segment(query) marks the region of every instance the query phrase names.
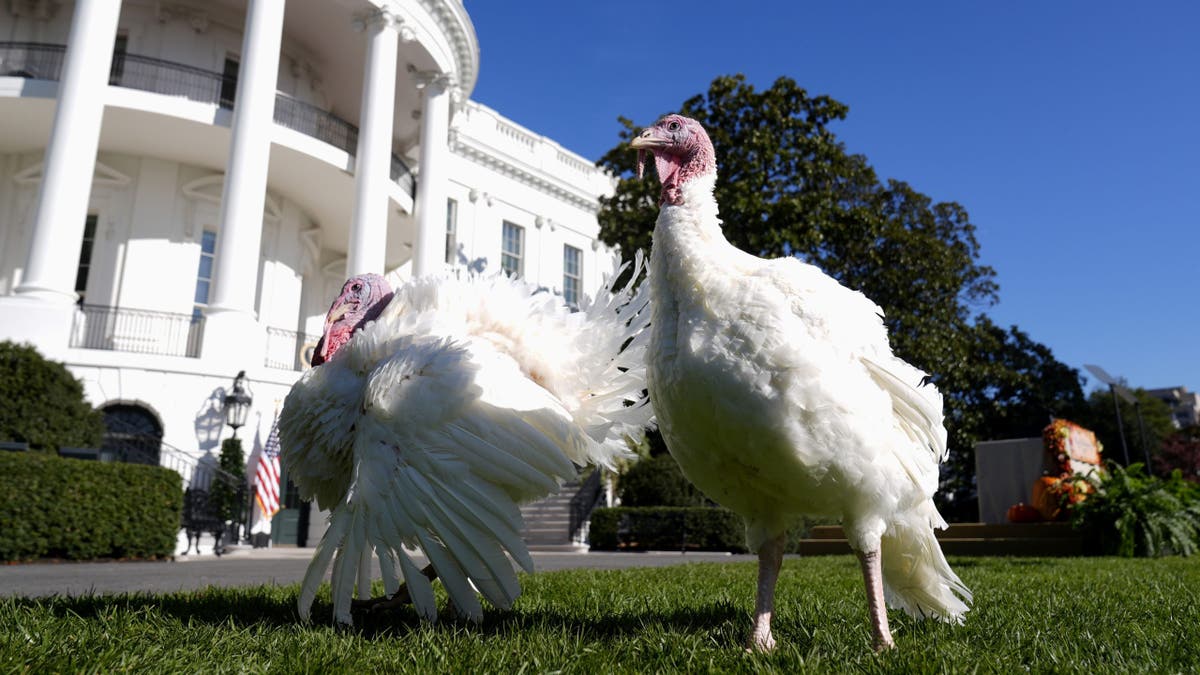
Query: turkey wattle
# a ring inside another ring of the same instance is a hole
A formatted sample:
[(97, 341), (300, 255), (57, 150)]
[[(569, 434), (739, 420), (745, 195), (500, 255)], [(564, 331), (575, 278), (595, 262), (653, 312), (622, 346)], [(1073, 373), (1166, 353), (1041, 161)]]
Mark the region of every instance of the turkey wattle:
[(746, 520), (748, 545), (759, 557), (758, 593), (749, 649), (768, 650), (774, 646), (770, 623), (787, 526), (800, 514), (839, 517), (861, 562), (876, 649), (893, 646), (883, 600), (914, 615), (959, 621), (972, 595), (946, 563), (933, 530), (947, 526), (932, 502), (946, 445), (941, 396), (921, 371), (892, 355), (879, 306), (796, 258), (761, 259), (737, 249), (723, 237), (714, 191), (717, 161), (707, 133), (697, 121), (669, 114), (633, 140), (642, 167), (644, 153), (652, 153), (662, 188), (650, 262), (651, 321), (647, 371), (649, 389), (662, 437), (686, 476), (714, 500), (740, 514)]
[[(356, 580), (361, 598), (369, 595), (372, 556), (379, 559), (385, 590), (396, 601), (411, 601), (423, 619), (437, 618), (431, 577), (440, 578), (457, 612), (477, 621), (483, 616), (476, 590), (497, 607), (508, 608), (520, 592), (512, 560), (531, 573), (534, 565), (520, 534), (523, 525), (517, 504), (557, 491), (560, 480), (575, 476), (578, 464), (610, 465), (613, 459), (628, 454), (628, 436), (637, 437), (653, 413), (643, 396), (648, 290), (628, 286), (604, 288), (575, 312), (558, 297), (506, 276), (420, 277), (391, 292), (382, 276), (362, 275), (348, 280), (330, 310), (313, 367), (291, 388), (280, 416), (281, 457), (302, 497), (331, 512), (328, 529), (316, 548), (298, 599), (301, 616), (307, 617), (316, 590), (332, 562), (334, 618), (349, 624)], [(421, 571), (408, 553), (420, 550), (431, 563)], [(640, 273), (640, 256), (632, 278)]]

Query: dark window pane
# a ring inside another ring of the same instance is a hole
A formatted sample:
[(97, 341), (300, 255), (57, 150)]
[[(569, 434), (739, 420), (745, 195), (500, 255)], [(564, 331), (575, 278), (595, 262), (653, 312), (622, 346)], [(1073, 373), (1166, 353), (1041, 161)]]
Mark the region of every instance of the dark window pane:
[(199, 266), (198, 277), (202, 279), (211, 279), (212, 277), (213, 257), (208, 255), (201, 255), (199, 262)]

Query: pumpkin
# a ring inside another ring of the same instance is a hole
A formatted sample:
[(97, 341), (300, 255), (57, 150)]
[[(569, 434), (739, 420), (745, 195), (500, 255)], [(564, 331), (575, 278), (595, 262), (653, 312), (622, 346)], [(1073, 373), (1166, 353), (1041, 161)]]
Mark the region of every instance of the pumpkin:
[(1041, 514), (1035, 507), (1021, 502), (1010, 507), (1007, 512), (1007, 521), (1014, 523), (1023, 523), (1038, 522), (1041, 518)]
[(1062, 505), (1062, 497), (1070, 488), (1061, 477), (1051, 476), (1042, 476), (1034, 484), (1032, 491), (1032, 503), (1043, 519), (1049, 521), (1057, 520), (1066, 515)]

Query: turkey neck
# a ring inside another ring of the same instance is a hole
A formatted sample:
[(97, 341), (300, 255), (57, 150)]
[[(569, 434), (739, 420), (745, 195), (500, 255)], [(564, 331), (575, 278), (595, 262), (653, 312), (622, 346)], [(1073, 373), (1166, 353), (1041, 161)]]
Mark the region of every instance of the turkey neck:
[(716, 175), (710, 174), (691, 179), (682, 187), (683, 199), (680, 205), (663, 205), (653, 233), (650, 266), (650, 280), (654, 294), (652, 309), (652, 327), (661, 324), (660, 320), (678, 312), (680, 300), (697, 295), (693, 289), (705, 287), (704, 280), (725, 275), (728, 268), (746, 255), (728, 242), (722, 233), (717, 204), (713, 191)]

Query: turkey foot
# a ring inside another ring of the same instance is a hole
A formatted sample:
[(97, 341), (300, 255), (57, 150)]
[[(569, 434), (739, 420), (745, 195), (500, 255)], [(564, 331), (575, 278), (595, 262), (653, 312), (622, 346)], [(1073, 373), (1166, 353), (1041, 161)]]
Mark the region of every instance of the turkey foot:
[[(352, 610), (361, 611), (367, 611), (372, 613), (384, 610), (394, 609), (412, 603), (411, 597), (406, 584), (401, 584), (397, 591), (391, 597), (379, 597), (363, 600), (355, 599), (351, 601)], [(438, 576), (431, 563), (421, 570), (423, 575), (433, 582)]]

